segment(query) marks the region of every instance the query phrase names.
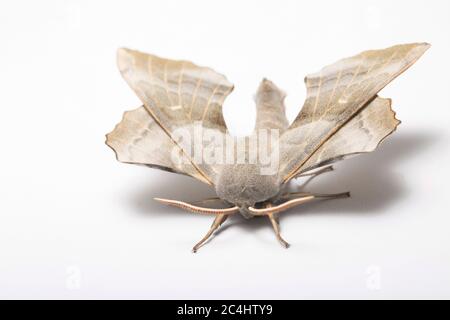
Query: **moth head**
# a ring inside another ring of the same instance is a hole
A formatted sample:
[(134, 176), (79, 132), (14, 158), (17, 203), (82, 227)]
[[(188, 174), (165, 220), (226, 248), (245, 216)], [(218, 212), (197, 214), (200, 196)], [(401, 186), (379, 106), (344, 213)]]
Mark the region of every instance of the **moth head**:
[(268, 175), (262, 173), (258, 165), (250, 164), (237, 164), (235, 165), (228, 165), (223, 167), (218, 176), (218, 179), (215, 184), (216, 193), (221, 198), (232, 204), (237, 206), (241, 209), (241, 213), (248, 213), (248, 208), (253, 206), (257, 203), (265, 201), (275, 197), (280, 193), (281, 183), (277, 174)]

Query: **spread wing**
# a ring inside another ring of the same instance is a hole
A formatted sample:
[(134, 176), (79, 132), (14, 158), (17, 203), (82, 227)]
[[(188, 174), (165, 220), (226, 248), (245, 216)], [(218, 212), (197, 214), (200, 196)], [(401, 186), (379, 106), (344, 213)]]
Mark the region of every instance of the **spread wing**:
[[(408, 68), (429, 48), (429, 44), (423, 43), (396, 45), (383, 50), (374, 50), (363, 52), (353, 57), (341, 60), (324, 68), (318, 73), (310, 75), (305, 78), (307, 89), (307, 97), (302, 110), (286, 132), (281, 136), (280, 145), (280, 172), (283, 182), (287, 182), (302, 171), (318, 165), (321, 161), (332, 158), (337, 159), (348, 154), (371, 151), (386, 134), (385, 125), (389, 126), (392, 131), (395, 127), (393, 118), (386, 110), (387, 103), (382, 100), (375, 99), (377, 93), (395, 78)], [(380, 123), (388, 120), (390, 124)], [(360, 139), (360, 143), (351, 143)], [(346, 144), (339, 145), (345, 140)], [(366, 107), (367, 111), (361, 112)], [(378, 124), (375, 119), (379, 120)]]
[(209, 146), (201, 140), (202, 146), (192, 146), (193, 140), (187, 141), (180, 141), (179, 134), (188, 132), (192, 139), (199, 129), (208, 130), (217, 136), (224, 137), (228, 133), (222, 113), (222, 105), (226, 96), (233, 90), (233, 85), (222, 75), (208, 68), (199, 66), (187, 61), (170, 60), (128, 49), (118, 49), (118, 66), (122, 76), (142, 101), (145, 109), (154, 121), (153, 127), (158, 126), (174, 144), (178, 146), (197, 173), (210, 184), (214, 184), (216, 169), (214, 165), (210, 165), (200, 159), (194, 159), (193, 148), (205, 149), (214, 146), (212, 141)]
[(140, 164), (172, 172), (189, 175), (203, 182), (208, 183), (208, 181), (199, 173), (179, 147), (169, 137), (154, 120), (143, 106), (136, 109), (125, 112), (122, 121), (116, 126), (112, 132), (106, 135), (106, 144), (112, 148), (116, 154), (117, 160), (125, 163)]
[(359, 112), (340, 130), (322, 145), (303, 166), (301, 172), (307, 171), (344, 159), (353, 155), (374, 151), (381, 142), (396, 129), (400, 122), (395, 116), (395, 112), (391, 109), (391, 100), (377, 97)]

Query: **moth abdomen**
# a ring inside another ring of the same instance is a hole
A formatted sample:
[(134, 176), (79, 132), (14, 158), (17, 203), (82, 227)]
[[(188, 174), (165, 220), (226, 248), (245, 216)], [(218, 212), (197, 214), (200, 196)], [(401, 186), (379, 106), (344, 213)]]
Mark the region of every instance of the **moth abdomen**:
[(257, 111), (256, 118), (255, 130), (266, 129), (276, 129), (283, 133), (287, 129), (289, 124), (285, 114), (285, 110), (284, 101), (286, 94), (271, 81), (264, 78), (259, 86), (259, 87), (255, 96), (256, 110)]

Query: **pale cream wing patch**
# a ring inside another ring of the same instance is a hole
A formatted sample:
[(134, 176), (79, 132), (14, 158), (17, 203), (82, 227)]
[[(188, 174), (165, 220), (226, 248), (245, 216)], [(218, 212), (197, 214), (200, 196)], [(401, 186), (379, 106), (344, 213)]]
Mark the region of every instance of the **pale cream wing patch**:
[(301, 111), (289, 128), (281, 137), (280, 146), (280, 174), (283, 182), (287, 182), (300, 172), (310, 158), (333, 136), (359, 111), (383, 88), (391, 81), (408, 68), (431, 46), (425, 43), (415, 43), (395, 46), (386, 49), (366, 51), (350, 58), (343, 59), (322, 69), (319, 73), (310, 75), (305, 78), (307, 89), (307, 97)]
[(170, 138), (153, 119), (145, 108), (142, 105), (140, 108), (125, 112), (122, 121), (116, 126), (112, 132), (106, 135), (106, 144), (112, 148), (115, 152), (118, 160), (125, 163), (140, 164), (172, 172), (189, 175), (203, 182), (209, 183), (196, 169), (182, 151)]
[[(222, 111), (222, 105), (226, 96), (233, 90), (233, 85), (222, 75), (209, 68), (198, 66), (190, 62), (165, 59), (152, 55), (128, 49), (118, 49), (118, 66), (122, 75), (144, 104), (145, 107), (165, 132), (172, 138), (180, 128), (190, 130), (200, 127), (215, 131), (219, 134), (228, 134)], [(216, 169), (213, 164), (200, 163), (183, 147), (184, 151), (198, 171), (212, 184), (215, 179)]]
[(391, 100), (377, 97), (359, 112), (339, 131), (321, 146), (313, 156), (306, 161), (299, 173), (308, 171), (318, 167), (332, 163), (346, 158), (353, 155), (374, 151), (381, 142), (396, 129), (400, 122), (395, 116), (395, 112), (391, 109)]

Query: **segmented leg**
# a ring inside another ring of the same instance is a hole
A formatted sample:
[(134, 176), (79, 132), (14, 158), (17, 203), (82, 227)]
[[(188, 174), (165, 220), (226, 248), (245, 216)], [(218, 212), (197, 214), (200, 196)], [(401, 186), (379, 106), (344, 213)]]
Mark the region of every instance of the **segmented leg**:
[(193, 252), (196, 253), (199, 248), (208, 240), (215, 230), (217, 230), (220, 226), (228, 217), (228, 215), (222, 214), (218, 214), (215, 218), (209, 230), (205, 236), (192, 248)]
[(293, 196), (300, 196), (298, 195), (304, 196), (311, 195), (315, 197), (315, 198), (330, 199), (345, 198), (350, 197), (350, 192), (346, 192), (331, 194), (314, 194), (302, 192), (290, 192), (281, 197), (284, 198), (289, 198)]
[(276, 235), (277, 238), (282, 245), (286, 248), (290, 247), (289, 246), (289, 243), (284, 240), (281, 236), (280, 231), (279, 224), (274, 214), (273, 213), (269, 213), (268, 216), (269, 218)]
[(301, 182), (301, 183), (298, 187), (299, 189), (303, 189), (317, 177), (322, 174), (328, 172), (332, 171), (334, 170), (332, 166), (329, 166), (325, 167), (315, 171), (303, 173), (301, 173), (294, 178), (308, 177), (307, 178), (307, 179)]
[(312, 176), (317, 176), (323, 173), (329, 172), (334, 170), (333, 166), (329, 165), (331, 166), (327, 166), (320, 169), (312, 172), (308, 171), (305, 173), (301, 173), (295, 176), (295, 178), (301, 177)]

